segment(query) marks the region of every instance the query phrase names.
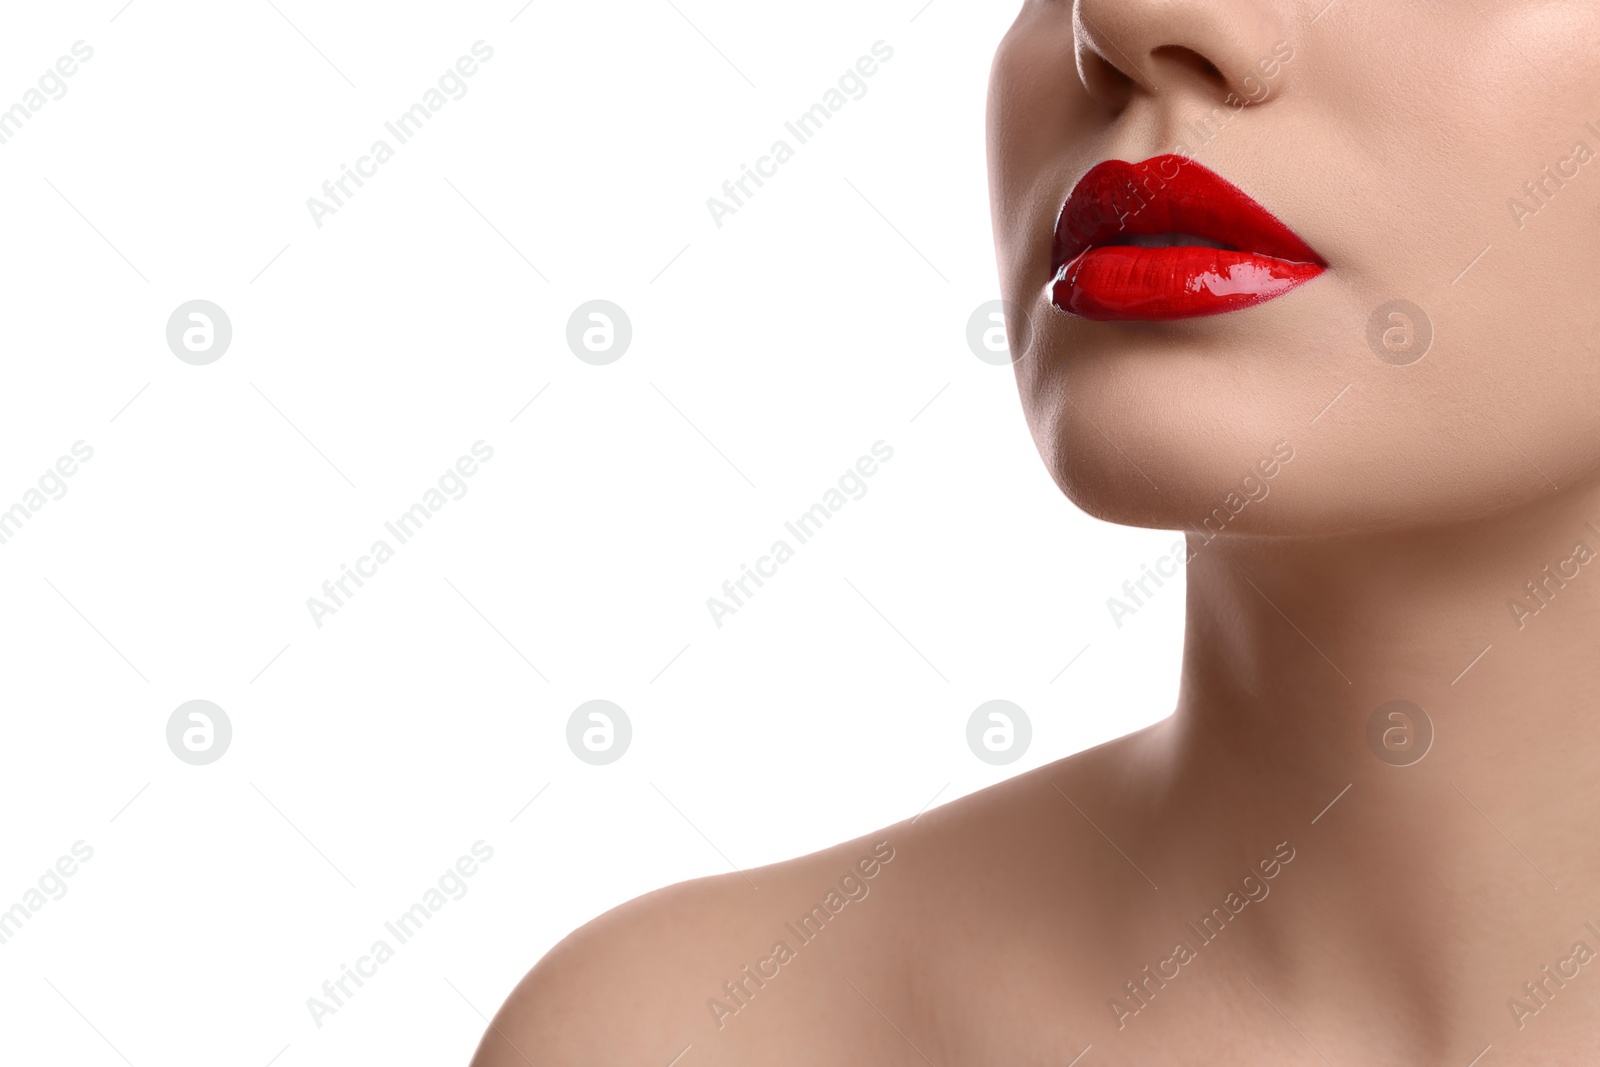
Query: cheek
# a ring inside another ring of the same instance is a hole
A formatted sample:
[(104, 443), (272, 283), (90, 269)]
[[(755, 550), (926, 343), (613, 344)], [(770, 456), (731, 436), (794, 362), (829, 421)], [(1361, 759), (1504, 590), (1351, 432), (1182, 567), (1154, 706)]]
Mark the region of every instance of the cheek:
[[(1425, 360), (1411, 367), (1379, 366), (1349, 416), (1371, 414), (1364, 431), (1391, 446), (1386, 467), (1433, 506), (1462, 511), (1549, 492), (1600, 471), (1600, 442), (1592, 415), (1600, 401), (1600, 365), (1592, 340), (1600, 329), (1600, 62), (1590, 43), (1600, 37), (1600, 5), (1498, 1), (1470, 17), (1415, 27), (1401, 22), (1417, 16), (1385, 11), (1381, 36), (1395, 48), (1371, 51), (1342, 35), (1319, 60), (1367, 70), (1333, 116), (1357, 187), (1348, 191), (1355, 206), (1337, 225), (1341, 280), (1355, 299), (1352, 313), (1369, 313), (1387, 301), (1402, 297), (1422, 307), (1435, 339)], [(1315, 89), (1336, 107), (1343, 99), (1323, 71)], [(1355, 436), (1329, 443), (1353, 454), (1370, 452)]]
[(992, 69), (987, 114), (988, 163), (992, 219), (1005, 298), (1016, 303), (1031, 302), (1047, 281), (1052, 225), (1061, 203), (1076, 178), (1094, 161), (1096, 118), (1072, 62), (1073, 46), (1070, 18), (1042, 18), (1038, 5), (1030, 5), (998, 48)]

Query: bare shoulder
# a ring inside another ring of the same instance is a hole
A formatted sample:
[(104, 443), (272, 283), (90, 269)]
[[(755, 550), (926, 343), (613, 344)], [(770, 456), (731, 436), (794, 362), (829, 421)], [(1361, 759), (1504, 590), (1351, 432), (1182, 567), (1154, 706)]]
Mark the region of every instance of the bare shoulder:
[[(524, 1067), (528, 1064), (667, 1064), (691, 1047), (696, 1065), (759, 1061), (767, 1063), (806, 1062), (838, 1033), (813, 1027), (799, 1042), (794, 1039), (818, 1005), (817, 988), (841, 967), (863, 973), (875, 939), (868, 900), (882, 886), (898, 855), (886, 836), (870, 836), (774, 866), (682, 883), (644, 895), (596, 918), (556, 945), (512, 991), (482, 1039), (471, 1067)], [(768, 1042), (783, 1039), (784, 1055), (769, 1054)]]
[[(954, 1062), (979, 1053), (965, 1042), (1055, 982), (1061, 959), (1081, 955), (1086, 915), (1105, 917), (1111, 901), (1100, 888), (1104, 866), (1121, 886), (1120, 862), (1075, 808), (1095, 809), (1096, 754), (1082, 754), (1011, 779), (856, 840), (774, 866), (682, 883), (642, 896), (590, 922), (553, 948), (513, 990), (484, 1037), (472, 1066), (672, 1064), (689, 1049), (684, 1065), (849, 1063), (914, 1064), (941, 1050)], [(1015, 991), (972, 978), (1001, 966), (1032, 977), (1033, 994), (1019, 1000)]]

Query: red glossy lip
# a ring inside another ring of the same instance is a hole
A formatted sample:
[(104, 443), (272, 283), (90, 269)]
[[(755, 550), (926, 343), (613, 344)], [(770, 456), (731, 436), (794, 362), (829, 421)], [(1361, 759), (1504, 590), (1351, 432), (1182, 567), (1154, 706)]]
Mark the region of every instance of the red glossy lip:
[[(1138, 163), (1110, 160), (1093, 167), (1077, 184), (1064, 204), (1056, 225), (1050, 294), (1053, 305), (1068, 314), (1099, 321), (1164, 321), (1218, 314), (1253, 306), (1286, 293), (1322, 273), (1328, 263), (1263, 206), (1216, 173), (1186, 157), (1167, 154)], [(1183, 240), (1196, 238), (1224, 248), (1193, 243), (1152, 247), (1146, 239)]]

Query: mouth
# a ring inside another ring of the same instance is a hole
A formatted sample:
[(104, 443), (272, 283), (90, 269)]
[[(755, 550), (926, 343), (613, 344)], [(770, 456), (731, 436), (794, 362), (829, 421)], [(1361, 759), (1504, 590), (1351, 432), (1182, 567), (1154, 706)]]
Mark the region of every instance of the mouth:
[(1217, 174), (1186, 157), (1168, 154), (1137, 163), (1109, 160), (1094, 167), (1078, 182), (1065, 202), (1056, 225), (1049, 296), (1062, 312), (1097, 321), (1167, 321), (1213, 315), (1244, 309), (1283, 295), (1324, 272), (1327, 262), (1263, 206)]

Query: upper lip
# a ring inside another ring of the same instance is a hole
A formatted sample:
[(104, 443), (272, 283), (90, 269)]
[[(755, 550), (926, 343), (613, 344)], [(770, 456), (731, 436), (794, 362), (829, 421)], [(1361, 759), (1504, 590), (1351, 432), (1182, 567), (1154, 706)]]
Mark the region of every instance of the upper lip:
[(1095, 166), (1080, 179), (1064, 203), (1056, 225), (1052, 273), (1093, 247), (1132, 242), (1128, 238), (1187, 235), (1227, 248), (1293, 262), (1327, 266), (1326, 261), (1286, 225), (1246, 193), (1216, 173), (1186, 157), (1170, 154), (1135, 163), (1111, 159)]

